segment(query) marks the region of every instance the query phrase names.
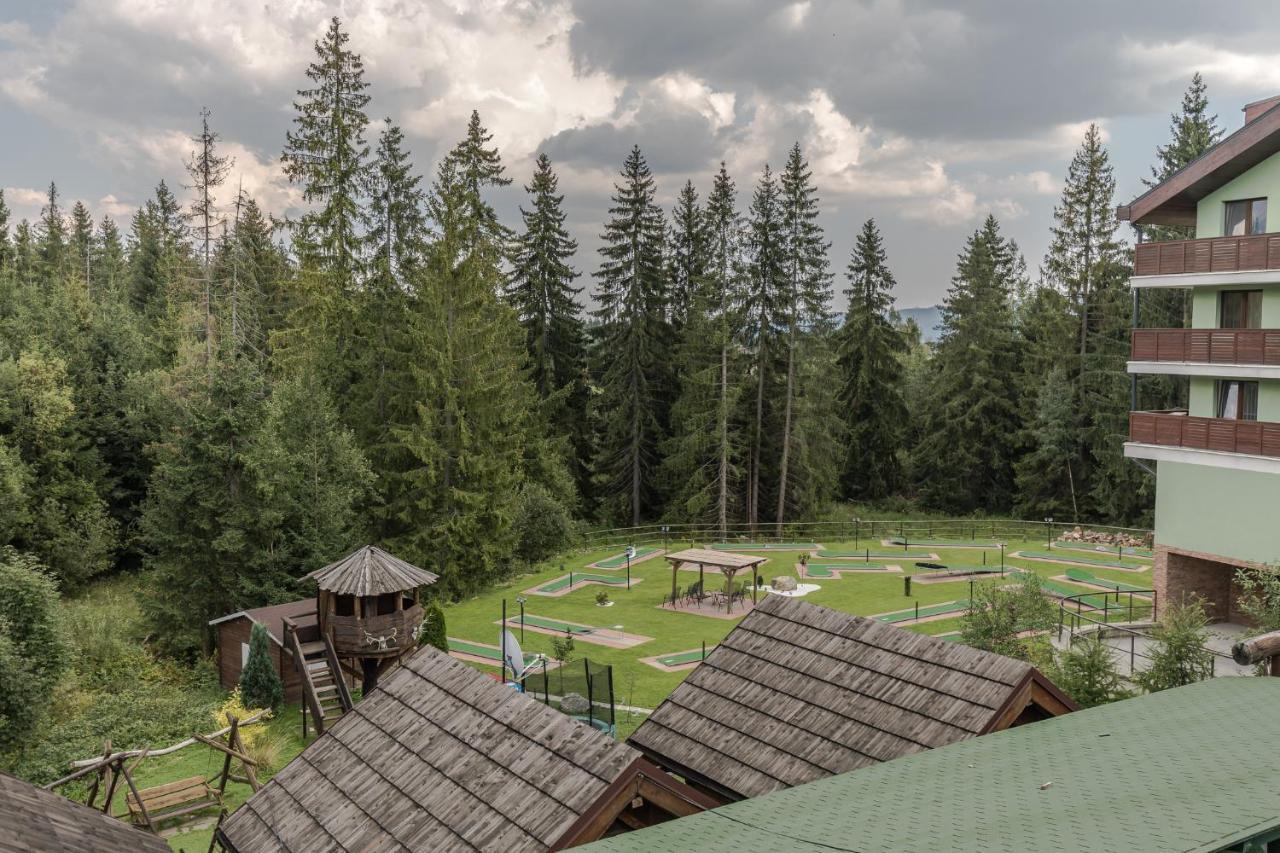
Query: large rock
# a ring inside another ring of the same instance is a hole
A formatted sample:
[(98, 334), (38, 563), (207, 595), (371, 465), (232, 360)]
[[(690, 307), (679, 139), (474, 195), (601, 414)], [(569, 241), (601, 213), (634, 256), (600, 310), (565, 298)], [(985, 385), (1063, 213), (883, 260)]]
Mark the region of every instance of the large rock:
[(560, 703), (560, 709), (563, 713), (571, 715), (583, 715), (589, 713), (591, 709), (590, 702), (584, 697), (579, 694), (570, 692), (565, 694)]
[(795, 591), (798, 586), (797, 580), (789, 576), (779, 576), (772, 579), (772, 588), (780, 592), (784, 592)]

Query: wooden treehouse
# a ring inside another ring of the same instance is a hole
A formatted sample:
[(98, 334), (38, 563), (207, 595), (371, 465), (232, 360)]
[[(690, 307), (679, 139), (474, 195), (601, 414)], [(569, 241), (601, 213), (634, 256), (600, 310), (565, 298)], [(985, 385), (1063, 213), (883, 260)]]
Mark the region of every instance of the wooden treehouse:
[(416, 635), (424, 615), (419, 596), (420, 588), (436, 583), (438, 575), (412, 565), (376, 547), (368, 545), (311, 574), (318, 587), (315, 623), (285, 618), (286, 649), (291, 652), (301, 678), (304, 715), (310, 710), (317, 734), (354, 706), (343, 673), (350, 672), (362, 678), (362, 693), (366, 696), (376, 688), (379, 676), (416, 648)]

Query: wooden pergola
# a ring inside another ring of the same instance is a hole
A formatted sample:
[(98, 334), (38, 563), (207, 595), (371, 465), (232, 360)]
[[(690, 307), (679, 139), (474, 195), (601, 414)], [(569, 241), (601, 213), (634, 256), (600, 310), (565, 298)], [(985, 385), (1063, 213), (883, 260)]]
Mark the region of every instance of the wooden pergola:
[(672, 570), (672, 601), (673, 607), (678, 594), (678, 572), (681, 564), (688, 563), (697, 564), (699, 571), (699, 586), (703, 590), (704, 571), (707, 566), (719, 569), (726, 579), (726, 611), (732, 610), (732, 583), (735, 575), (741, 570), (750, 568), (752, 572), (752, 595), (753, 605), (757, 600), (758, 578), (758, 566), (767, 560), (767, 557), (739, 554), (735, 553), (693, 548), (667, 554), (664, 557), (670, 562)]

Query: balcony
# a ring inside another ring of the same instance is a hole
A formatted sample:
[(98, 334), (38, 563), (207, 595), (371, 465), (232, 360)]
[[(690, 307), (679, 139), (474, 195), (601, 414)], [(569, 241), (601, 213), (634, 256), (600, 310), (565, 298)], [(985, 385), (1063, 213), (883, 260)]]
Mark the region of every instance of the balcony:
[[(1130, 412), (1130, 441), (1135, 444), (1153, 447), (1242, 455), (1280, 459), (1280, 423), (1189, 416), (1186, 412)], [(1126, 448), (1126, 455), (1142, 458), (1167, 458), (1160, 454), (1140, 452), (1130, 446)]]
[(337, 654), (341, 657), (349, 656), (364, 657), (395, 657), (417, 644), (414, 633), (423, 619), (423, 607), (419, 604), (410, 602), (404, 609), (378, 615), (361, 616), (329, 614), (326, 620)]
[[(1137, 279), (1160, 276), (1189, 276), (1240, 273), (1254, 273), (1272, 271), (1280, 277), (1280, 233), (1242, 236), (1142, 243), (1135, 246), (1133, 276)], [(1148, 282), (1134, 281), (1135, 285), (1142, 286)], [(1176, 282), (1170, 282), (1168, 286), (1177, 286)]]
[(1131, 333), (1131, 358), (1128, 372), (1144, 374), (1167, 374), (1240, 377), (1245, 378), (1280, 378), (1280, 330), (1268, 329), (1134, 329)]

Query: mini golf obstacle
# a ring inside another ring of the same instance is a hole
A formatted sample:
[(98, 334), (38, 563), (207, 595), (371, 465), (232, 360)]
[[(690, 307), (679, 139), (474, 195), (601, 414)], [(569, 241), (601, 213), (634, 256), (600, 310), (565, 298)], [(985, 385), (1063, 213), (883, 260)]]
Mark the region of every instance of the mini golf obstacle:
[(913, 539), (909, 537), (898, 536), (881, 541), (883, 545), (894, 545), (908, 548), (913, 545), (918, 546), (943, 549), (952, 548), (977, 548), (992, 549), (1000, 547), (1000, 543), (992, 541), (960, 540), (961, 539), (952, 540), (932, 538)]
[(985, 564), (949, 563), (918, 563), (914, 565), (922, 570), (913, 575), (913, 580), (922, 584), (957, 581), (978, 577), (986, 577), (1006, 574), (1011, 568)]
[(688, 669), (697, 665), (715, 649), (714, 645), (690, 650), (644, 658), (639, 661), (662, 671), (678, 671)]
[[(627, 564), (627, 557), (625, 552), (590, 564), (588, 568), (605, 569), (613, 569), (624, 568)], [(661, 553), (661, 549), (655, 548), (637, 548), (629, 563), (633, 566), (642, 561), (655, 557)]]
[(523, 616), (509, 616), (504, 623), (502, 619), (496, 620), (494, 624), (502, 625), (513, 633), (522, 630), (554, 636), (571, 636), (576, 640), (616, 648), (629, 648), (652, 640), (653, 638), (637, 634), (631, 634), (617, 628), (604, 628), (540, 616), (526, 612)]
[(745, 542), (747, 543), (715, 543), (710, 546), (711, 550), (722, 551), (813, 551), (819, 547), (818, 543), (808, 542), (795, 542), (761, 543)]
[(872, 618), (893, 624), (926, 620), (958, 615), (967, 611), (971, 603), (967, 600), (958, 600), (923, 606), (917, 604), (914, 608), (875, 615)]
[(1037, 561), (1075, 564), (1127, 571), (1139, 572), (1151, 569), (1151, 563), (1132, 558), (1127, 562), (1120, 562), (1114, 559), (1087, 557), (1077, 553), (1065, 554), (1055, 551), (1023, 551), (1014, 552), (1011, 556)]
[[(502, 666), (502, 654), (499, 646), (486, 644), (452, 637), (448, 637), (449, 654), (461, 660), (469, 662), (498, 666)], [(539, 655), (532, 653), (523, 653), (526, 668), (538, 660)], [(559, 665), (557, 661), (547, 660), (547, 668), (553, 668)]]
[[(590, 585), (599, 585), (615, 588), (628, 589), (628, 578), (617, 575), (603, 575), (586, 572), (570, 572), (538, 586), (524, 591), (529, 594), (552, 597), (557, 597), (565, 595), (576, 589)], [(631, 578), (630, 583), (631, 587), (638, 584), (644, 579), (638, 578)]]
[(818, 550), (815, 556), (825, 559), (854, 559), (868, 561), (890, 559), (936, 559), (936, 555), (930, 552), (924, 551), (899, 550), (895, 551), (872, 551), (867, 549), (860, 551), (830, 550)]
[(1117, 592), (1130, 592), (1146, 598), (1150, 598), (1150, 592), (1148, 588), (1122, 582), (1114, 581), (1098, 577), (1084, 569), (1068, 568), (1065, 575), (1068, 580), (1105, 588)]
[(803, 566), (799, 573), (808, 578), (839, 579), (844, 574), (898, 572), (900, 567), (885, 564), (864, 562), (832, 563), (812, 563), (796, 565)]
[(1111, 547), (1104, 545), (1091, 545), (1087, 543), (1068, 540), (1055, 540), (1052, 546), (1052, 550), (1066, 550), (1101, 555), (1108, 555), (1127, 556), (1150, 559), (1154, 557), (1152, 549), (1129, 547)]

